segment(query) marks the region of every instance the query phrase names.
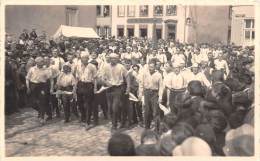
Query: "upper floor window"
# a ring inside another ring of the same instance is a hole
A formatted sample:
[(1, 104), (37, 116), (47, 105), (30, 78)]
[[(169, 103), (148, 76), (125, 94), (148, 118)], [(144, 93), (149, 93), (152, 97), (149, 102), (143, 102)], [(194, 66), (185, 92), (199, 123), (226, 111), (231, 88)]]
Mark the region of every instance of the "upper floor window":
[(127, 7), (128, 9), (127, 15), (130, 17), (134, 17), (135, 15), (135, 6), (129, 6)]
[(103, 8), (103, 13), (104, 17), (106, 17), (110, 16), (110, 6), (109, 5), (105, 5)]
[(148, 16), (148, 5), (141, 5), (140, 8), (140, 17), (143, 17)]
[(167, 5), (166, 10), (166, 15), (169, 16), (173, 16), (177, 15), (177, 6), (175, 5)]
[(118, 6), (118, 17), (124, 17), (125, 15), (125, 6)]
[(78, 9), (75, 7), (67, 7), (66, 10), (66, 25), (71, 26), (77, 26), (78, 24)]
[(157, 16), (163, 16), (163, 5), (156, 5), (158, 6), (154, 6), (154, 15)]

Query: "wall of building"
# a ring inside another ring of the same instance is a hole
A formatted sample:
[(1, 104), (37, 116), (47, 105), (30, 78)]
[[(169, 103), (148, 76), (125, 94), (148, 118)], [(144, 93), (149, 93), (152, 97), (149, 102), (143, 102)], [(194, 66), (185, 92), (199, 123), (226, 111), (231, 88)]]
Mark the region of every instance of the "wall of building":
[[(30, 33), (32, 28), (36, 28), (37, 33), (40, 33), (45, 30), (48, 35), (53, 35), (59, 26), (62, 24), (66, 25), (66, 6), (6, 6), (5, 11), (5, 17), (6, 19), (5, 24), (5, 28), (7, 33), (14, 34), (14, 36), (19, 36), (23, 29), (28, 29)], [(79, 11), (78, 16), (78, 26), (85, 27), (95, 27), (96, 23), (96, 15), (95, 6), (78, 6)]]
[[(140, 25), (146, 25), (148, 30), (147, 33), (148, 38), (152, 38), (153, 32), (153, 23), (137, 23), (135, 24), (131, 23), (127, 23), (127, 19), (132, 18), (152, 18), (154, 17), (153, 12), (153, 6), (149, 4), (148, 16), (146, 17), (140, 17), (139, 14), (139, 7), (141, 6), (136, 6), (135, 9), (135, 16), (133, 17), (128, 17), (127, 14), (127, 6), (125, 6), (125, 16), (123, 17), (118, 17), (118, 6), (114, 5), (112, 7), (112, 34), (113, 36), (117, 36), (117, 26), (124, 26), (124, 34), (126, 37), (127, 33), (127, 26), (134, 26), (134, 32), (136, 37), (140, 37), (139, 29)], [(166, 11), (166, 6), (162, 6), (165, 8), (163, 8), (164, 16), (156, 16), (156, 18), (162, 18), (163, 22), (161, 23), (156, 23), (157, 28), (162, 28), (162, 38), (165, 39), (166, 37), (166, 26), (164, 22), (164, 21), (169, 20), (173, 20), (177, 21), (176, 41), (177, 40), (178, 40), (182, 42), (184, 41), (184, 35), (185, 15), (185, 6), (179, 6), (178, 4), (177, 9), (177, 15), (175, 16), (167, 16), (165, 15)]]
[(188, 42), (205, 43), (216, 43), (221, 42), (225, 44), (227, 43), (228, 39), (228, 27), (230, 24), (231, 19), (229, 17), (229, 7), (227, 6), (190, 6), (189, 11), (189, 17), (191, 17), (192, 22), (188, 29), (190, 34), (188, 38)]
[(235, 44), (236, 45), (253, 45), (253, 41), (249, 42), (245, 41), (244, 28), (245, 22), (244, 24), (245, 19), (254, 19), (255, 15), (255, 13), (254, 6), (233, 6), (232, 9), (232, 14), (231, 31), (231, 42)]

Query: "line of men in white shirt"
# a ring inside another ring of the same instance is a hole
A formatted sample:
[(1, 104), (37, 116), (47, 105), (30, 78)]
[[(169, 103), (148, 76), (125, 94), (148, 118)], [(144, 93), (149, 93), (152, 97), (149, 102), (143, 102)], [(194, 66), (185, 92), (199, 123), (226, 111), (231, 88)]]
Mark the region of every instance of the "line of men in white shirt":
[[(65, 122), (70, 122), (70, 109), (72, 108), (77, 117), (77, 105), (80, 111), (80, 120), (88, 129), (98, 124), (98, 105), (101, 105), (104, 115), (110, 117), (112, 122), (112, 130), (117, 130), (119, 120), (121, 127), (129, 126), (139, 121), (141, 125), (144, 123), (145, 128), (150, 129), (152, 120), (159, 120), (160, 111), (157, 103), (162, 103), (164, 90), (167, 89), (167, 105), (174, 112), (178, 113), (178, 100), (186, 91), (188, 83), (193, 80), (198, 80), (206, 87), (210, 87), (211, 83), (211, 75), (212, 69), (209, 64), (211, 58), (208, 53), (203, 49), (199, 50), (195, 49), (192, 55), (191, 60), (192, 65), (187, 68), (187, 58), (184, 54), (186, 50), (175, 48), (170, 48), (172, 53), (171, 62), (167, 60), (162, 48), (152, 50), (146, 57), (146, 61), (136, 47), (127, 46), (125, 54), (120, 48), (118, 53), (108, 50), (98, 55), (94, 52), (88, 53), (88, 50), (76, 54), (72, 53), (67, 56), (67, 63), (60, 57), (57, 49), (52, 50), (52, 59), (39, 57), (35, 59), (36, 66), (30, 68), (26, 77), (28, 93), (32, 93), (38, 111), (41, 123), (52, 119), (52, 112), (54, 108), (58, 117), (60, 116), (60, 108), (57, 100), (61, 100), (64, 109), (65, 117)], [(227, 76), (230, 72), (226, 61), (222, 58), (224, 54), (219, 51), (215, 56), (214, 63), (215, 69), (222, 71)], [(144, 105), (142, 110), (140, 103), (133, 102), (128, 100), (130, 92), (139, 98), (140, 102)], [(59, 94), (53, 95), (54, 91), (68, 91), (74, 94)], [(97, 93), (98, 89), (102, 86), (109, 87), (105, 92)], [(51, 101), (52, 108), (48, 105)], [(91, 122), (93, 116), (94, 123)], [(47, 119), (44, 117), (47, 113)], [(101, 104), (105, 99), (105, 103)]]

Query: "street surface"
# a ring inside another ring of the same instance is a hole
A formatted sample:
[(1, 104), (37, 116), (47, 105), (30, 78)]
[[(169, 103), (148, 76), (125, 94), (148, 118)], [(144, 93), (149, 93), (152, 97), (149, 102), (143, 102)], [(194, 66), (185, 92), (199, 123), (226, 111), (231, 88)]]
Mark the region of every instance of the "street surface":
[[(5, 127), (6, 147), (6, 157), (31, 156), (103, 156), (108, 155), (107, 150), (107, 143), (111, 135), (110, 129), (112, 124), (108, 121), (103, 120), (103, 118), (101, 115), (100, 125), (91, 129), (86, 131), (84, 127), (80, 125), (77, 119), (72, 115), (72, 121), (69, 123), (64, 123), (62, 118), (55, 118), (43, 126), (39, 122), (37, 118), (37, 112), (30, 108), (24, 108), (19, 112), (6, 117)], [(136, 126), (131, 129), (125, 130), (124, 132), (130, 135), (135, 142), (136, 147), (140, 142), (140, 136), (143, 130), (140, 126)]]

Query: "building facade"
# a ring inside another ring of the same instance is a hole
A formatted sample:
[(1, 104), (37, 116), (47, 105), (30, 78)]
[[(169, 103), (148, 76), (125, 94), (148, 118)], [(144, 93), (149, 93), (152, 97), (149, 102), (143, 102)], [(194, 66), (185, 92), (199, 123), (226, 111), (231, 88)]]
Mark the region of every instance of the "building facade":
[(213, 43), (220, 42), (225, 44), (228, 43), (228, 38), (230, 26), (229, 10), (229, 6), (195, 6), (173, 5), (156, 5), (122, 6), (118, 6), (114, 5), (112, 8), (112, 18), (111, 22), (112, 30), (112, 35), (116, 37), (126, 36), (143, 37), (152, 38), (155, 33), (157, 38), (168, 39), (172, 39), (180, 42), (193, 43)]
[(111, 36), (111, 32), (112, 18), (112, 13), (111, 11), (112, 7), (108, 5), (97, 5), (96, 8), (96, 14), (97, 20), (96, 27), (96, 31), (99, 36), (106, 37), (106, 38), (110, 36)]
[(186, 6), (166, 5), (159, 5), (155, 6), (149, 5), (141, 5), (137, 6), (112, 6), (112, 35), (117, 37), (124, 36), (132, 37), (130, 36), (139, 37), (143, 37), (152, 38), (154, 27), (155, 29), (155, 33), (157, 38), (168, 39), (173, 39), (183, 41), (185, 36), (185, 16)]
[(50, 36), (54, 34), (60, 25), (65, 25), (83, 27), (89, 27), (96, 28), (96, 14), (93, 14), (97, 11), (95, 6), (36, 6), (25, 5), (23, 6), (9, 5), (11, 6), (6, 6), (5, 11), (5, 26), (6, 32), (12, 34), (16, 37), (21, 33), (23, 29), (32, 30), (30, 29), (35, 28), (37, 33), (41, 34), (41, 32), (45, 32)]
[(231, 43), (234, 43), (235, 45), (248, 46), (254, 45), (255, 33), (255, 11), (254, 6), (232, 6), (232, 13), (231, 32)]

